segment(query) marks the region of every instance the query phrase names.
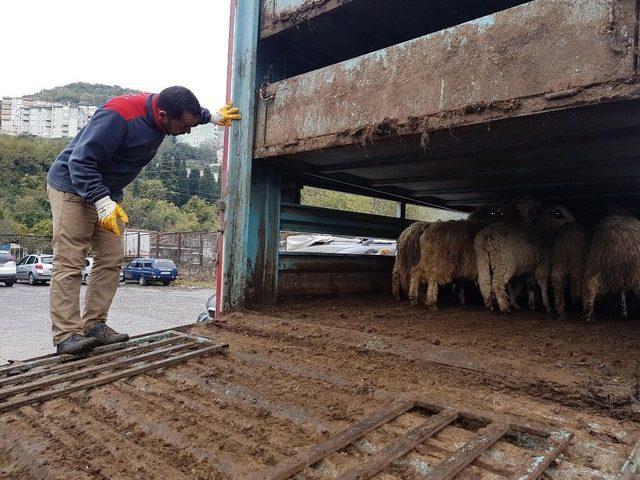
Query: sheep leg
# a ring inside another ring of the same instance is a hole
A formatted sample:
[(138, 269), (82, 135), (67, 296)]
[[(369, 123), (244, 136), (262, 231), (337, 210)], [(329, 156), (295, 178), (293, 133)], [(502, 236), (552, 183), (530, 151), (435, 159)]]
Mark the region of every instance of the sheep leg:
[(490, 269), (489, 265), (482, 265), (478, 261), (478, 285), (486, 307), (491, 310), (493, 310), (492, 292), (491, 275)]
[(437, 311), (437, 303), (439, 287), (438, 282), (434, 281), (428, 280), (427, 292), (426, 303), (429, 308), (433, 311)]
[(562, 320), (565, 316), (565, 310), (564, 287), (564, 281), (565, 279), (563, 274), (559, 272), (554, 272), (552, 275), (552, 284), (554, 295), (555, 307), (558, 317)]
[(543, 306), (548, 314), (551, 314), (550, 302), (548, 292), (548, 280), (546, 276), (545, 277), (538, 279), (538, 284), (541, 290)]
[(527, 286), (528, 302), (528, 306), (529, 310), (534, 311), (536, 310), (536, 306), (535, 289), (529, 286)]
[(626, 299), (626, 291), (623, 290), (621, 293), (620, 312), (621, 316), (623, 320), (628, 320), (627, 302)]
[(509, 299), (506, 291), (506, 287), (511, 277), (510, 272), (499, 270), (494, 271), (492, 282), (492, 289), (495, 295), (499, 308), (502, 313), (511, 313)]
[(460, 285), (457, 290), (457, 294), (460, 305), (466, 305), (465, 292), (465, 288), (464, 284), (460, 284)]
[(581, 270), (571, 271), (569, 280), (570, 282), (571, 300), (573, 305), (580, 305), (581, 301), (582, 294), (581, 287), (583, 273), (583, 269), (579, 269)]
[(512, 307), (517, 310), (522, 310), (518, 302), (518, 298), (522, 290), (522, 282), (509, 282), (507, 285), (508, 292)]
[(394, 297), (399, 301), (401, 300), (400, 295), (400, 274), (396, 267), (393, 269), (392, 280), (392, 292)]
[(585, 321), (589, 323), (596, 321), (593, 315), (595, 301), (599, 288), (600, 281), (598, 276), (594, 276), (586, 279), (583, 285), (583, 310), (585, 317)]
[(418, 305), (420, 298), (419, 300), (420, 287), (422, 282), (423, 276), (423, 269), (419, 266), (411, 268), (409, 295), (410, 302), (412, 306)]

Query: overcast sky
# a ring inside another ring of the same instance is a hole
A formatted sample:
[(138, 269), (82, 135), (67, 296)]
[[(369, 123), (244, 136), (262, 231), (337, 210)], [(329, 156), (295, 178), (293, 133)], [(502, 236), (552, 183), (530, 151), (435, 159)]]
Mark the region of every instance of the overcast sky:
[(117, 85), (155, 93), (169, 85), (184, 85), (192, 90), (203, 105), (212, 108), (222, 105), (225, 99), (226, 64), (229, 12), (229, 0), (112, 0), (105, 2), (70, 0), (12, 0), (2, 2), (1, 12), (2, 24), (0, 28), (3, 40), (2, 57), (2, 72), (0, 76), (0, 96), (21, 96), (34, 93), (40, 90), (79, 81)]

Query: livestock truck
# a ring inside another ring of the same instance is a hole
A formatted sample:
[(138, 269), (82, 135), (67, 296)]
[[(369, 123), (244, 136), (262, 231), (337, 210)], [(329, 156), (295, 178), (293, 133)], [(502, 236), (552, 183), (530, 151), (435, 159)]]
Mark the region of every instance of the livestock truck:
[[(0, 369), (0, 478), (174, 478), (285, 479), (289, 478), (466, 479), (637, 479), (640, 402), (639, 325), (603, 315), (599, 323), (586, 325), (577, 312), (560, 321), (544, 312), (525, 311), (502, 317), (477, 305), (449, 305), (434, 313), (390, 297), (393, 257), (316, 255), (278, 251), (281, 231), (394, 239), (411, 223), (407, 207), (413, 205), (466, 213), (481, 205), (507, 202), (524, 193), (546, 203), (562, 203), (579, 218), (589, 219), (608, 202), (638, 206), (640, 126), (638, 70), (638, 23), (640, 4), (634, 0), (486, 0), (233, 0), (229, 94), (240, 107), (244, 118), (229, 134), (223, 168), (223, 221), (217, 276), (217, 321), (133, 339), (122, 353), (103, 351), (74, 370), (47, 357)], [(396, 202), (397, 216), (372, 215), (306, 205), (300, 192), (307, 186)]]

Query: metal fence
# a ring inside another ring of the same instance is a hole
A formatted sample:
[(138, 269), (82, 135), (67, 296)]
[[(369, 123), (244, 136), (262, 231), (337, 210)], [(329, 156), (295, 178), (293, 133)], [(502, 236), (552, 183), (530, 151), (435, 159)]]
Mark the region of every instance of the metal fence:
[(51, 237), (47, 236), (19, 235), (0, 234), (0, 250), (6, 250), (11, 252), (14, 257), (19, 260), (25, 256), (38, 253), (51, 254), (52, 252), (52, 241)]
[(125, 258), (129, 259), (137, 257), (150, 257), (171, 259), (179, 268), (184, 276), (200, 279), (212, 279), (214, 275), (214, 270), (217, 260), (217, 248), (218, 234), (209, 232), (187, 232), (165, 233), (137, 231), (126, 231), (125, 236)]
[[(217, 260), (217, 248), (218, 234), (209, 232), (191, 232), (165, 233), (138, 231), (126, 231), (124, 236), (125, 254), (125, 261), (137, 257), (150, 257), (171, 259), (179, 268), (181, 275), (204, 280), (211, 280), (214, 276), (214, 271)], [(15, 235), (0, 234), (0, 250), (10, 250), (17, 260), (27, 255), (38, 253), (52, 253), (51, 237), (45, 236)]]

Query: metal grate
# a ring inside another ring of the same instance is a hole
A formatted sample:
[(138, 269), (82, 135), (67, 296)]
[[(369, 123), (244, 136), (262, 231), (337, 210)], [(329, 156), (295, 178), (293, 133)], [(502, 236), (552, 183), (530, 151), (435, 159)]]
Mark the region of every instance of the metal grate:
[(44, 357), (25, 362), (19, 362), (0, 368), (0, 414), (23, 406), (67, 395), (74, 392), (103, 385), (149, 371), (181, 363), (193, 358), (226, 351), (228, 345), (219, 343), (204, 337), (195, 336), (172, 330), (132, 338), (126, 342), (99, 347), (87, 356), (59, 355)]
[(535, 480), (541, 478), (545, 470), (553, 463), (569, 444), (572, 434), (563, 430), (554, 431), (544, 426), (520, 423), (512, 419), (490, 417), (476, 412), (458, 410), (427, 402), (399, 402), (382, 411), (337, 434), (321, 444), (314, 446), (291, 459), (289, 462), (271, 468), (256, 477), (262, 480), (285, 480), (290, 478), (332, 454), (337, 452), (381, 426), (414, 409), (435, 412), (420, 425), (394, 440), (349, 470), (337, 477), (341, 480), (360, 480), (369, 479), (381, 472), (394, 461), (402, 457), (437, 433), (458, 420), (465, 420), (481, 423), (484, 427), (467, 443), (439, 463), (434, 465), (429, 473), (425, 473), (422, 478), (433, 480), (447, 480), (452, 479), (475, 461), (480, 455), (505, 436), (511, 433), (534, 436), (546, 440), (546, 448), (536, 451), (536, 458), (519, 473), (513, 476), (511, 480)]

